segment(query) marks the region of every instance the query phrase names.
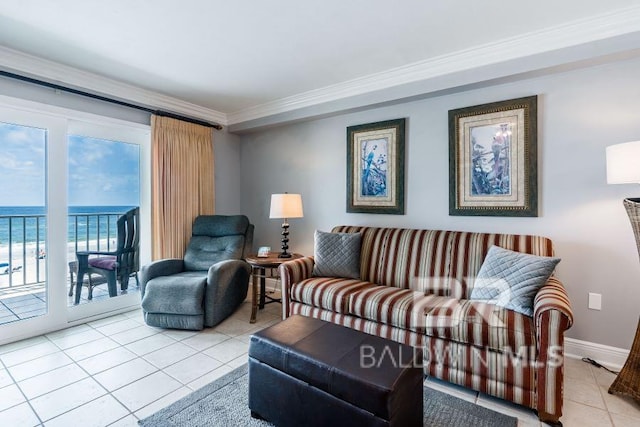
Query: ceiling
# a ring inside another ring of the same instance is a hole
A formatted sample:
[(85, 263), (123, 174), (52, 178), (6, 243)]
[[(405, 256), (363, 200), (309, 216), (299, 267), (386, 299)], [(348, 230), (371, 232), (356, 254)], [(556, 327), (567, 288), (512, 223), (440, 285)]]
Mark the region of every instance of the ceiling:
[[(532, 2), (505, 0), (319, 0), (315, 2), (292, 0), (195, 0), (178, 2), (174, 0), (19, 0), (0, 0), (0, 68), (139, 101), (173, 104), (174, 110), (208, 117), (227, 124), (240, 123), (332, 102), (342, 102), (342, 109), (355, 106), (344, 100), (360, 96), (360, 103), (374, 103), (408, 95), (472, 83), (473, 77), (443, 82), (469, 70), (486, 70), (494, 65), (509, 65), (509, 70), (475, 73), (475, 79), (489, 79), (633, 49), (639, 49), (640, 11), (636, 0), (539, 0)], [(564, 59), (553, 59), (552, 52), (566, 53)], [(366, 94), (380, 94), (367, 100)]]

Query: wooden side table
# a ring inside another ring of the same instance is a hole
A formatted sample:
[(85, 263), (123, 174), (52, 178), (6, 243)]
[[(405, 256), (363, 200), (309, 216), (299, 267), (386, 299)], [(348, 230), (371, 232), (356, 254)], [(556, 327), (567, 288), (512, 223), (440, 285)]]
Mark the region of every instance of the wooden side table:
[[(245, 260), (252, 266), (252, 309), (250, 323), (255, 323), (258, 309), (263, 309), (266, 304), (273, 302), (281, 302), (281, 299), (273, 298), (266, 296), (266, 269), (278, 268), (282, 263), (303, 257), (303, 255), (295, 253), (289, 258), (278, 258), (279, 253), (269, 253), (268, 257), (259, 257), (255, 254), (248, 255)], [(265, 301), (268, 297), (271, 301)], [(276, 276), (268, 276), (271, 277), (278, 277)]]

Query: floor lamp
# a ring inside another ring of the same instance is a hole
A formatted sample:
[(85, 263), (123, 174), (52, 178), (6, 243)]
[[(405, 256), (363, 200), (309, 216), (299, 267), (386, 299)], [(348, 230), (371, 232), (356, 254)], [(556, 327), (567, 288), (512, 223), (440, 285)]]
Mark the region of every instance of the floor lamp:
[[(606, 149), (607, 169), (607, 183), (614, 184), (640, 183), (640, 141), (611, 145)], [(625, 364), (608, 390), (610, 394), (617, 393), (629, 396), (640, 402), (640, 323), (639, 323), (631, 350)], [(623, 202), (632, 226), (639, 255), (640, 255), (640, 198), (626, 198)]]

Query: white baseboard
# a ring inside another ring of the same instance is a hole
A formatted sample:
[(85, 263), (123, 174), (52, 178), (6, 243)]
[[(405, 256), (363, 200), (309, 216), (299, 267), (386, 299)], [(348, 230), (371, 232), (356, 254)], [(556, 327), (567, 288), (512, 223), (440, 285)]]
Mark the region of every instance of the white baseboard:
[(629, 350), (570, 338), (565, 338), (564, 347), (564, 352), (566, 357), (571, 358), (580, 359), (584, 357), (590, 358), (611, 369), (618, 370), (622, 368), (629, 354)]

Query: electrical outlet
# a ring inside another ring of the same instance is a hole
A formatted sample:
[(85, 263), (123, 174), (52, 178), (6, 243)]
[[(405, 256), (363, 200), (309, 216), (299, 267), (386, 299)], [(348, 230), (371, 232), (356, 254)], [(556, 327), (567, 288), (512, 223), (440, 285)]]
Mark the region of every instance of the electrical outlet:
[(601, 294), (593, 293), (589, 293), (588, 304), (588, 308), (594, 310), (601, 310), (602, 299), (602, 295)]

